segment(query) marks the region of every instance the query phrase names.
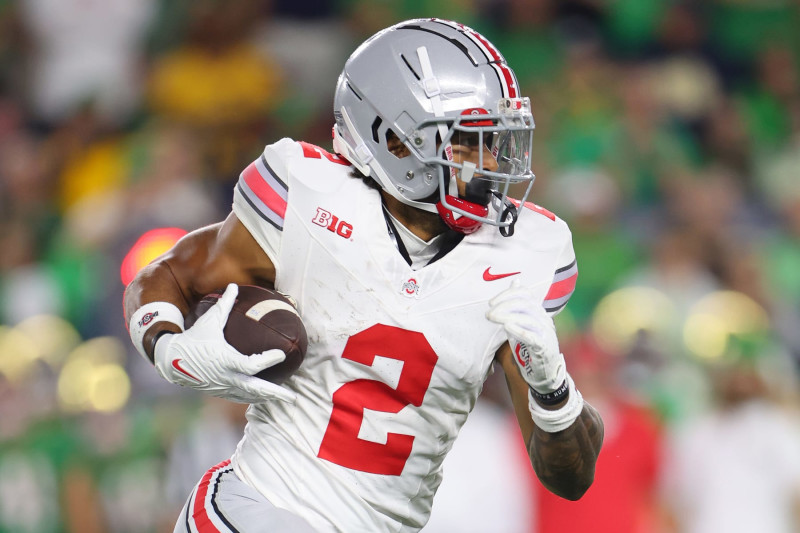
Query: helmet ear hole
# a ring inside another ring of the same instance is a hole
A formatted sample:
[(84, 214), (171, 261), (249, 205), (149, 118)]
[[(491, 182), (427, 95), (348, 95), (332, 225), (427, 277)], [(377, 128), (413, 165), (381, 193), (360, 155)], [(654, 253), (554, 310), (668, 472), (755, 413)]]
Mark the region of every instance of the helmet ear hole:
[(412, 154), (410, 151), (394, 132), (390, 128), (386, 132), (386, 140), (387, 148), (391, 154), (400, 159), (407, 157)]

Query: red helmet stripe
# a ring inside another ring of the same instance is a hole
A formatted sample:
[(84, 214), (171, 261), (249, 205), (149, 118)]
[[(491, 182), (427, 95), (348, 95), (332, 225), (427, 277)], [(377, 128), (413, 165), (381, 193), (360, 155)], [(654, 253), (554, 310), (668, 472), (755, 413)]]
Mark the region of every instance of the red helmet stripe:
[(469, 30), (464, 33), (477, 41), (482, 49), (486, 52), (489, 58), (494, 62), (493, 67), (499, 71), (501, 78), (505, 83), (503, 89), (508, 97), (513, 98), (517, 97), (516, 81), (513, 74), (500, 53), (485, 37), (473, 30)]
[(483, 36), (475, 30), (456, 22), (435, 18), (431, 20), (448, 25), (457, 29), (473, 40), (484, 53), (487, 57), (492, 65), (498, 72), (503, 93), (506, 97), (513, 98), (518, 97), (517, 88), (517, 82), (513, 73), (496, 47)]

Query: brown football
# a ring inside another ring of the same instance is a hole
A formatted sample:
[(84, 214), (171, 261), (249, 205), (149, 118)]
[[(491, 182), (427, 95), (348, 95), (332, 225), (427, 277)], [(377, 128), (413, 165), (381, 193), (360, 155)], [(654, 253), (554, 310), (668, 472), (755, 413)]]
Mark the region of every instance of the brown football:
[[(249, 355), (277, 348), (286, 352), (286, 360), (256, 374), (257, 377), (279, 384), (289, 378), (300, 366), (305, 356), (307, 345), (307, 334), (303, 323), (293, 303), (284, 295), (276, 291), (256, 286), (243, 285), (239, 287), (238, 295), (223, 331), (226, 341), (241, 353)], [(204, 296), (186, 317), (186, 328), (190, 327), (196, 320), (218, 301), (224, 291), (220, 290)]]

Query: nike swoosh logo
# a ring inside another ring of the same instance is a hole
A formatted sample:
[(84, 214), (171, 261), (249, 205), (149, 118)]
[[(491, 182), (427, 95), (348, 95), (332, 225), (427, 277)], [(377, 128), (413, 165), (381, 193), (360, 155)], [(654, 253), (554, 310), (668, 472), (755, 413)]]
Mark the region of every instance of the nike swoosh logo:
[(179, 359), (174, 359), (172, 362), (172, 366), (181, 373), (190, 378), (198, 382), (202, 381), (195, 376), (190, 373), (180, 366), (181, 360)]
[(490, 267), (484, 271), (483, 276), (484, 281), (492, 281), (500, 279), (519, 274), (521, 272), (515, 272), (499, 274), (494, 274), (490, 273)]

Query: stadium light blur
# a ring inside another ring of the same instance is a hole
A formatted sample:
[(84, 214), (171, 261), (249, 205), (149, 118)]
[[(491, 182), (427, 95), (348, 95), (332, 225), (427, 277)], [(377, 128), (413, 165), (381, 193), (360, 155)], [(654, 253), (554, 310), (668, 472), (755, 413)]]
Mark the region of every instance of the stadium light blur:
[(129, 399), (131, 386), (129, 377), (122, 366), (115, 364), (107, 364), (96, 367), (90, 376), (90, 382), (88, 398), (88, 402), (94, 411), (109, 413), (118, 411), (124, 407)]
[(113, 412), (120, 410), (126, 405), (130, 397), (131, 387), (130, 379), (122, 365), (125, 357), (125, 348), (121, 341), (113, 337), (99, 337), (87, 341), (75, 348), (69, 355), (59, 375), (58, 384), (58, 392), (59, 404), (64, 411), (73, 413), (82, 411)]
[(0, 372), (9, 382), (16, 383), (23, 381), (34, 369), (40, 353), (35, 343), (30, 336), (16, 328), (0, 325)]
[(667, 295), (653, 288), (633, 286), (620, 289), (607, 295), (598, 303), (593, 314), (591, 326), (593, 334), (601, 348), (612, 354), (623, 354), (629, 350), (641, 331), (646, 331), (657, 337), (667, 336), (677, 314), (675, 306)]
[(770, 327), (769, 317), (763, 307), (746, 295), (733, 291), (716, 291), (702, 298), (690, 310), (683, 328), (683, 339), (690, 353), (701, 359), (715, 359), (724, 355), (731, 336), (766, 332)]
[(127, 286), (141, 269), (168, 250), (182, 237), (188, 232), (180, 228), (168, 227), (155, 229), (146, 232), (135, 242), (122, 261), (120, 273), (123, 284)]
[(66, 320), (60, 317), (52, 315), (38, 315), (26, 319), (16, 325), (15, 329), (23, 333), (35, 346), (39, 357), (52, 368), (59, 368), (67, 354), (81, 342), (81, 337), (75, 327)]

